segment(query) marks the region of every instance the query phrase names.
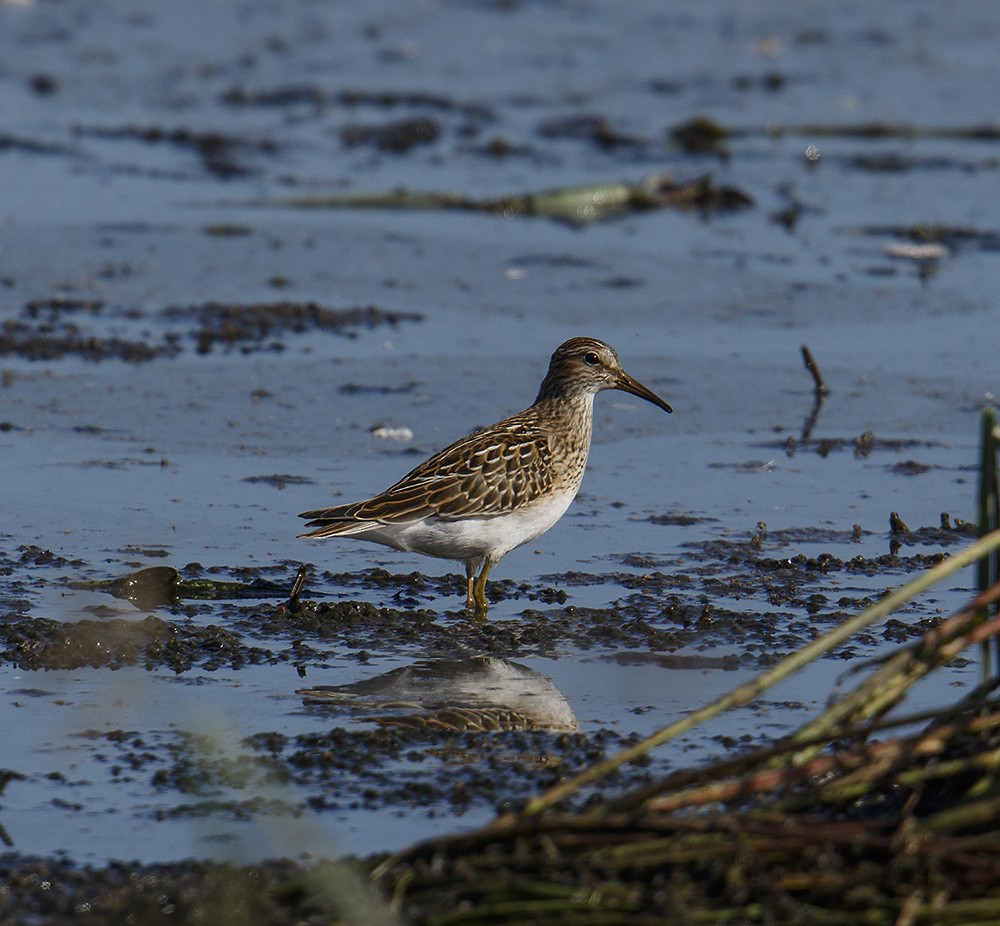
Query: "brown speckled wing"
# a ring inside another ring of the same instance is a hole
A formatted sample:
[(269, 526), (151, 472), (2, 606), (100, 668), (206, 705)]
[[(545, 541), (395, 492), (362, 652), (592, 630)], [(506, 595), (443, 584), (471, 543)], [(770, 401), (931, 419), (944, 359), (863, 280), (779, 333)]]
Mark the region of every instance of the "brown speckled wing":
[(312, 536), (352, 533), (364, 522), (400, 523), (433, 516), (445, 519), (459, 519), (473, 515), (497, 515), (517, 508), (552, 489), (554, 473), (547, 459), (550, 453), (547, 431), (530, 419), (516, 416), (490, 428), (475, 432), (432, 456), (388, 489), (371, 499), (347, 505), (304, 512), (301, 517), (310, 519), (308, 526), (320, 528)]

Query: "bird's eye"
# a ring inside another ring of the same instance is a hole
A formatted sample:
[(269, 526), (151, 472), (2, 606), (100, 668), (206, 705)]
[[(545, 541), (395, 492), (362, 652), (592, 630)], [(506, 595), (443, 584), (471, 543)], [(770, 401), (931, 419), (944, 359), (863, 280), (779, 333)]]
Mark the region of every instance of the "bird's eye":
[(599, 365), (600, 359), (596, 352), (589, 352), (584, 354), (582, 360), (588, 365), (594, 366)]

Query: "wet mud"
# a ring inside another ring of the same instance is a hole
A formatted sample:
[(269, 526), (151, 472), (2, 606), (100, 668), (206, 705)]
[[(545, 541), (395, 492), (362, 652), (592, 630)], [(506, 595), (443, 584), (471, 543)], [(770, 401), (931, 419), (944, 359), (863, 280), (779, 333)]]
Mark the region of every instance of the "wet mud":
[[(0, 856), (0, 874), (5, 886), (5, 904), (9, 910), (16, 910), (19, 923), (42, 920), (54, 924), (68, 922), (87, 924), (123, 922), (131, 918), (144, 923), (193, 923), (207, 919), (218, 923), (265, 922), (277, 924), (319, 921), (326, 907), (307, 869), (290, 861), (276, 861), (248, 868), (208, 862), (191, 861), (151, 866), (121, 863), (100, 872), (76, 866), (71, 861)], [(317, 875), (330, 874), (319, 868)]]
[[(850, 531), (810, 528), (770, 530), (763, 523), (744, 537), (682, 544), (682, 557), (623, 556), (628, 571), (566, 573), (542, 577), (541, 584), (498, 579), (487, 586), (492, 603), (514, 602), (520, 612), (516, 619), (478, 617), (460, 607), (466, 579), (460, 575), (397, 574), (377, 567), (343, 574), (288, 563), (265, 567), (155, 566), (100, 582), (39, 578), (32, 567), (93, 572), (95, 565), (35, 547), (21, 548), (15, 557), (0, 556), (0, 566), (8, 578), (0, 634), (0, 659), (27, 670), (136, 665), (176, 671), (278, 663), (309, 664), (348, 650), (363, 661), (368, 653), (421, 653), (438, 658), (482, 654), (499, 657), (557, 656), (573, 651), (633, 650), (666, 656), (679, 651), (732, 651), (724, 665), (760, 668), (805, 645), (817, 632), (874, 603), (874, 596), (837, 594), (840, 580), (898, 579), (940, 563), (948, 549), (975, 537), (975, 526), (942, 515), (940, 525), (911, 529), (893, 512), (886, 530), (887, 552), (876, 556), (849, 553), (867, 534), (858, 526)], [(17, 597), (18, 589), (33, 596), (48, 584), (94, 589), (146, 611), (161, 609), (163, 613), (122, 619), (110, 607), (106, 616), (69, 623), (36, 614), (30, 600)], [(566, 605), (573, 589), (596, 585), (619, 588), (621, 596), (607, 608)], [(900, 641), (901, 628), (914, 637), (928, 630), (926, 619), (905, 624), (895, 619), (884, 632), (886, 640)], [(393, 604), (384, 607), (358, 596), (379, 589)], [(689, 523), (692, 518), (652, 517), (653, 523)], [(752, 612), (734, 605), (747, 598), (756, 602)], [(796, 550), (819, 546), (828, 550), (810, 555)], [(457, 605), (453, 610), (436, 610), (450, 599)], [(299, 571), (302, 588), (292, 594)]]

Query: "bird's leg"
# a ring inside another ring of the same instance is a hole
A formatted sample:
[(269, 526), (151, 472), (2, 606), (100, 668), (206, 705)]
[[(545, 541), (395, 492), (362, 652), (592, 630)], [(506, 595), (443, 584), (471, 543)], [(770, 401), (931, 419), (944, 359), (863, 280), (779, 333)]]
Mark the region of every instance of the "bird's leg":
[(466, 609), (471, 610), (475, 608), (474, 587), (475, 564), (473, 560), (465, 563), (466, 568), (467, 590)]
[(479, 576), (475, 580), (472, 585), (472, 595), (474, 599), (475, 608), (476, 612), (484, 614), (488, 610), (489, 604), (485, 591), (486, 582), (495, 561), (487, 557), (484, 562), (482, 570)]

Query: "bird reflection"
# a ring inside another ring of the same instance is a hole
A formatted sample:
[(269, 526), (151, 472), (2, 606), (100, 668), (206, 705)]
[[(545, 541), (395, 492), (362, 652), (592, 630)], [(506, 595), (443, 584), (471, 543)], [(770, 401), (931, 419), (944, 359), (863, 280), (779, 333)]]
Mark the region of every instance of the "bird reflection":
[(526, 666), (500, 658), (483, 656), (460, 660), (422, 660), (371, 679), (338, 686), (320, 686), (296, 692), (311, 706), (327, 706), (375, 715), (366, 718), (381, 724), (475, 732), (503, 732), (519, 730), (539, 730), (557, 732), (574, 732), (580, 729), (570, 705), (548, 677)]

